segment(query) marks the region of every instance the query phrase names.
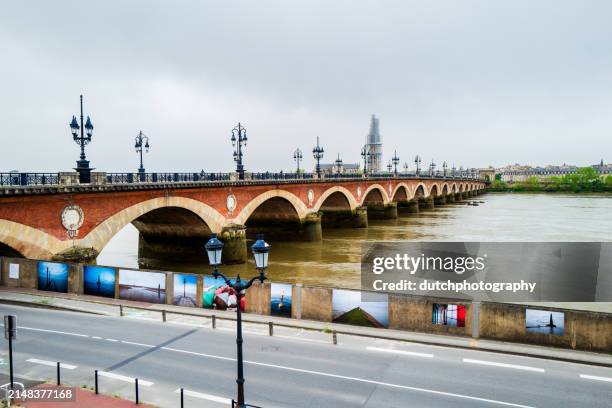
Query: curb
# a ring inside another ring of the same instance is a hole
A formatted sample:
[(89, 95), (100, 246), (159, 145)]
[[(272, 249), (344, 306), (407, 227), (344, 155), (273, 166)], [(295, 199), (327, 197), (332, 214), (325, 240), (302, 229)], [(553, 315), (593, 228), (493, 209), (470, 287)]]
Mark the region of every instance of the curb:
[(6, 304), (20, 306), (35, 308), (56, 310), (59, 311), (64, 311), (86, 313), (95, 315), (108, 316), (112, 316), (102, 312), (98, 312), (86, 309), (76, 308), (64, 306), (49, 304), (45, 304), (33, 302), (19, 300), (9, 299), (4, 299), (0, 298), (0, 304)]

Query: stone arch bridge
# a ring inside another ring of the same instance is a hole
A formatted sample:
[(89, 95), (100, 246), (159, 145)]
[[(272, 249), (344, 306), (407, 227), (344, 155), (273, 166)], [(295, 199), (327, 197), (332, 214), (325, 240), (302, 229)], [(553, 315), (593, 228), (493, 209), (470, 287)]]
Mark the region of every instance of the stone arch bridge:
[[(471, 179), (419, 178), (372, 178), (304, 180), (199, 182), (185, 183), (148, 183), (124, 185), (90, 185), (19, 188), (0, 190), (0, 255), (20, 256), (42, 259), (93, 261), (111, 239), (127, 224), (132, 224), (139, 230), (139, 256), (145, 259), (171, 256), (204, 257), (203, 245), (213, 231), (225, 242), (223, 260), (228, 263), (243, 263), (247, 258), (246, 237), (264, 231), (267, 240), (321, 240), (323, 227), (367, 227), (368, 218), (395, 218), (402, 212), (414, 212), (473, 196), (484, 190), (485, 182)], [(79, 208), (84, 218), (75, 238), (69, 238), (60, 214), (69, 206)]]

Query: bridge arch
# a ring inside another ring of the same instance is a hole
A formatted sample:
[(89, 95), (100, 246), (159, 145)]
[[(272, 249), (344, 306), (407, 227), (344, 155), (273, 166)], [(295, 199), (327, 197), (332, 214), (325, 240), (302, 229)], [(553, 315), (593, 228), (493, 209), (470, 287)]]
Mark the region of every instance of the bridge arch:
[(369, 201), (379, 201), (383, 204), (387, 204), (390, 200), (387, 191), (379, 184), (371, 184), (362, 195), (362, 204), (366, 204)]
[(448, 183), (444, 183), (442, 186), (442, 190), (441, 192), (443, 196), (445, 196), (449, 194), (449, 188)]
[(408, 185), (403, 182), (399, 182), (396, 186), (391, 197), (392, 197), (392, 201), (407, 201), (410, 199), (411, 195), (410, 189)]
[(437, 183), (433, 183), (430, 188), (429, 195), (429, 196), (436, 197), (440, 194), (440, 189)]
[(425, 184), (421, 182), (416, 185), (412, 194), (412, 199), (424, 198), (428, 196), (428, 190)]
[(141, 202), (133, 205), (113, 215), (100, 224), (84, 237), (78, 241), (78, 245), (82, 247), (92, 247), (99, 253), (110, 240), (113, 237), (124, 227), (149, 213), (157, 210), (175, 208), (184, 210), (197, 216), (211, 231), (216, 233), (220, 232), (224, 224), (224, 217), (217, 211), (213, 208), (199, 201), (193, 199), (182, 197), (170, 196), (156, 198)]
[[(275, 189), (262, 193), (251, 200), (232, 221), (233, 224), (246, 225), (246, 222), (257, 209), (268, 200), (276, 198), (283, 199), (284, 202), (288, 202), (292, 206), (296, 213), (298, 218), (302, 219), (308, 215), (309, 211), (305, 204), (294, 194), (285, 190)], [(278, 205), (282, 202), (279, 200), (275, 200), (275, 201)]]
[[(328, 204), (338, 207), (344, 206), (343, 204), (347, 205), (346, 209), (351, 211), (356, 209), (359, 205), (357, 201), (353, 195), (349, 190), (344, 187), (340, 186), (336, 186), (328, 189), (320, 196), (316, 203), (313, 207), (313, 211), (316, 212), (324, 208)], [(343, 202), (342, 197), (345, 201)]]
[(62, 241), (51, 235), (41, 230), (33, 228), (23, 224), (7, 220), (0, 219), (0, 243), (6, 247), (7, 255), (14, 255), (14, 253), (24, 257), (36, 259), (51, 259), (54, 254), (60, 252), (67, 247), (73, 244), (67, 241)]

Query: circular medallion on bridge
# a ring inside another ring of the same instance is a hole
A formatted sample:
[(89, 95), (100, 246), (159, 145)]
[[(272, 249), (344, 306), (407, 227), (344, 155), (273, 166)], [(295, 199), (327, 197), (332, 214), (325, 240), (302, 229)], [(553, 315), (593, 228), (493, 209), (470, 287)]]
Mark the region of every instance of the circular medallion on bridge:
[(79, 206), (75, 205), (68, 205), (62, 210), (61, 215), (61, 221), (64, 228), (68, 231), (73, 231), (78, 230), (82, 226), (84, 219), (84, 215), (83, 211)]
[(314, 201), (314, 191), (311, 189), (309, 189), (307, 195), (308, 202), (309, 206), (313, 206), (312, 205)]
[(237, 201), (236, 197), (232, 194), (231, 194), (227, 196), (226, 203), (226, 207), (229, 213), (231, 213), (235, 210), (237, 205)]

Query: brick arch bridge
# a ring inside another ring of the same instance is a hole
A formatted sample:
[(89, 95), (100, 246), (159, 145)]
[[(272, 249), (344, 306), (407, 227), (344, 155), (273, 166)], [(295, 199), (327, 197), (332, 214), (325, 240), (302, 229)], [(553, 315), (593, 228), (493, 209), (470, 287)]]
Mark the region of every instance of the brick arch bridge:
[[(226, 262), (244, 262), (247, 256), (246, 237), (264, 231), (267, 240), (321, 240), (323, 227), (366, 227), (368, 218), (393, 218), (404, 212), (414, 212), (473, 196), (485, 188), (484, 182), (471, 179), (411, 178), (357, 178), (359, 179), (200, 182), (186, 183), (147, 183), (132, 185), (88, 185), (0, 190), (0, 255), (18, 255), (30, 258), (92, 261), (122, 228), (131, 223), (140, 231), (139, 256), (146, 259), (173, 255), (204, 257), (203, 245), (212, 232), (217, 233), (225, 243), (223, 256)], [(61, 212), (67, 205), (77, 205), (83, 210), (84, 221), (75, 240), (69, 239), (61, 221)]]

